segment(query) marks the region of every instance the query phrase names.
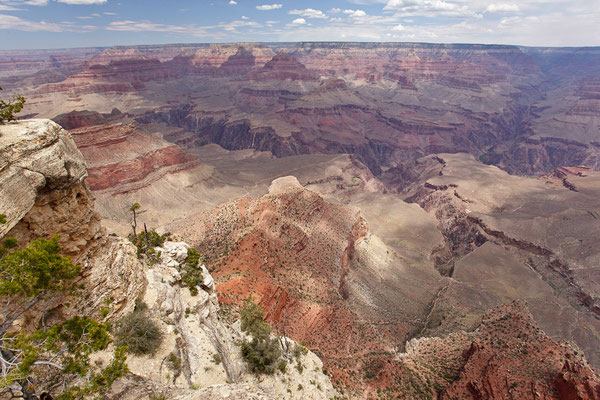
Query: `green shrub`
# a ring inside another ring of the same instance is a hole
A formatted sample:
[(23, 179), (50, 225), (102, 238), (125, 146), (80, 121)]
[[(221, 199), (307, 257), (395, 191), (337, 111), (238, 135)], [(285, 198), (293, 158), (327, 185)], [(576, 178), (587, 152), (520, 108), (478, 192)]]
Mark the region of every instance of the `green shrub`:
[(194, 268), (198, 266), (200, 258), (200, 253), (196, 250), (193, 248), (188, 248), (187, 252), (186, 263), (189, 266)]
[[(25, 101), (24, 96), (16, 95), (11, 101), (5, 102), (4, 100), (0, 100), (0, 125), (8, 122), (16, 120), (15, 114), (19, 113), (23, 109)], [(0, 92), (2, 89), (0, 86)]]
[(198, 286), (202, 285), (204, 281), (204, 278), (202, 274), (202, 269), (198, 267), (200, 259), (200, 254), (196, 250), (192, 248), (188, 248), (186, 260), (180, 271), (182, 275), (182, 280), (189, 289), (192, 296), (196, 296), (198, 293)]
[[(39, 398), (38, 388), (30, 383), (49, 378), (55, 398), (81, 399), (96, 395), (100, 398), (107, 392), (114, 381), (127, 373), (126, 358), (123, 347), (114, 348), (112, 360), (104, 367), (91, 361), (93, 353), (106, 349), (110, 342), (109, 325), (84, 316), (76, 315), (67, 320), (53, 322), (45, 318), (51, 301), (64, 296), (80, 294), (80, 286), (72, 280), (79, 272), (81, 267), (71, 263), (70, 258), (60, 255), (59, 235), (48, 240), (41, 238), (31, 242), (22, 250), (15, 250), (17, 243), (16, 238), (6, 238), (0, 248), (0, 334), (0, 353), (9, 361), (3, 360), (0, 381), (0, 389), (9, 387), (18, 388), (22, 398)], [(15, 326), (20, 317), (31, 326), (34, 318), (45, 321), (44, 328), (32, 332), (20, 324)], [(61, 376), (51, 374), (45, 368), (55, 369), (55, 365), (61, 365)], [(0, 224), (6, 223), (5, 215), (0, 213)], [(73, 386), (76, 377), (84, 378)], [(29, 308), (35, 313), (27, 313)]]
[(160, 251), (155, 250), (155, 247), (162, 247), (165, 241), (171, 234), (160, 235), (153, 229), (149, 231), (143, 231), (138, 234), (129, 234), (128, 238), (137, 248), (137, 252), (138, 258), (142, 259), (145, 258), (146, 262), (150, 265), (156, 264), (159, 260), (161, 255)]
[(275, 362), (280, 358), (280, 351), (279, 346), (276, 340), (268, 339), (258, 340), (260, 339), (253, 338), (250, 342), (244, 341), (241, 346), (242, 355), (245, 361), (246, 361), (251, 372), (258, 374), (272, 374), (275, 370)]
[(251, 372), (258, 374), (271, 374), (275, 371), (276, 365), (276, 361), (280, 358), (281, 352), (277, 340), (270, 338), (270, 326), (263, 320), (264, 312), (258, 305), (254, 304), (250, 297), (244, 304), (241, 314), (241, 330), (253, 336), (251, 341), (244, 340), (241, 344), (241, 348), (242, 356), (246, 362)]
[(162, 334), (158, 325), (155, 321), (150, 318), (147, 311), (147, 306), (143, 307), (137, 307), (134, 311), (122, 318), (118, 325), (115, 335), (117, 345), (122, 346), (126, 346), (128, 352), (139, 355), (143, 355), (154, 354), (160, 346), (162, 342)]
[(279, 361), (278, 368), (282, 374), (285, 374), (287, 371), (287, 362), (283, 359), (282, 359)]
[(172, 370), (176, 371), (177, 376), (180, 371), (182, 366), (182, 362), (180, 356), (179, 358), (175, 352), (171, 352), (168, 357), (168, 361)]

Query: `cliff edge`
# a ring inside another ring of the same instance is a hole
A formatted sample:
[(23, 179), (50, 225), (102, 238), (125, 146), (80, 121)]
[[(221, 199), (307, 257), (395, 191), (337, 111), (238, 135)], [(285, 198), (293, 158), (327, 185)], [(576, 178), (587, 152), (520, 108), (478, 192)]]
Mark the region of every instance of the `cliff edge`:
[[(190, 400), (209, 398), (263, 399), (296, 398), (317, 399), (334, 397), (336, 393), (328, 377), (322, 373), (322, 362), (311, 352), (302, 355), (303, 370), (292, 368), (261, 377), (248, 373), (237, 345), (244, 337), (238, 324), (227, 322), (222, 318), (212, 275), (200, 264), (202, 279), (195, 294), (182, 281), (181, 266), (185, 263), (189, 246), (182, 242), (166, 242), (156, 250), (159, 255), (157, 262), (150, 265), (138, 257), (136, 247), (129, 240), (106, 233), (94, 208), (94, 200), (86, 183), (87, 171), (85, 162), (70, 134), (51, 120), (24, 120), (0, 127), (0, 212), (6, 215), (6, 224), (0, 225), (0, 237), (16, 237), (22, 246), (34, 239), (60, 234), (60, 244), (64, 254), (83, 267), (78, 279), (85, 288), (83, 296), (73, 303), (56, 301), (53, 315), (63, 318), (76, 314), (96, 317), (113, 324), (135, 309), (137, 300), (146, 303), (151, 317), (160, 328), (163, 339), (161, 346), (152, 356), (128, 356), (129, 373), (114, 384), (107, 398), (132, 399), (160, 396)], [(179, 360), (177, 369), (168, 366), (173, 355)]]

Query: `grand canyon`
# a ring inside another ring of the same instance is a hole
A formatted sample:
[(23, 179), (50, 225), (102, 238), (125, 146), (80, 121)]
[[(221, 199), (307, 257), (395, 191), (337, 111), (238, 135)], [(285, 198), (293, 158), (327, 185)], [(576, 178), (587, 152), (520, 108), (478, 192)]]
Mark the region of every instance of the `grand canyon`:
[[(128, 374), (108, 398), (140, 398), (158, 384), (172, 389), (169, 399), (232, 398), (600, 399), (600, 229), (600, 47), (558, 48), (458, 44), (301, 42), (124, 46), (38, 51), (0, 51), (1, 96), (22, 95), (28, 100), (18, 122), (1, 127), (3, 212), (10, 218), (1, 233), (24, 241), (60, 233), (63, 248), (82, 265), (95, 265), (86, 278), (97, 289), (88, 309), (96, 313), (104, 295), (119, 299), (115, 318), (132, 309), (135, 296), (143, 296), (157, 314), (170, 315), (165, 304), (177, 295), (190, 308), (189, 299), (162, 286), (173, 279), (164, 260), (157, 266), (141, 266), (124, 239), (131, 230), (131, 206), (139, 202), (138, 221), (198, 250), (207, 275), (204, 332), (209, 337), (227, 336), (210, 350), (221, 354), (223, 371), (202, 372), (200, 341), (191, 330), (179, 337), (190, 349), (188, 381), (202, 382), (202, 394), (184, 393), (182, 380), (171, 382), (133, 356)], [(295, 369), (286, 386), (270, 391), (277, 383), (244, 375), (227, 324), (250, 295), (262, 309), (269, 325), (308, 348), (308, 377)], [(44, 182), (32, 186), (25, 203), (11, 168), (38, 172), (41, 163), (55, 164), (43, 150), (56, 144), (56, 134), (73, 155), (60, 179), (43, 170)], [(19, 126), (39, 138), (25, 150), (10, 142)], [(174, 323), (180, 333), (190, 328), (187, 312)], [(178, 258), (175, 246), (162, 257)]]

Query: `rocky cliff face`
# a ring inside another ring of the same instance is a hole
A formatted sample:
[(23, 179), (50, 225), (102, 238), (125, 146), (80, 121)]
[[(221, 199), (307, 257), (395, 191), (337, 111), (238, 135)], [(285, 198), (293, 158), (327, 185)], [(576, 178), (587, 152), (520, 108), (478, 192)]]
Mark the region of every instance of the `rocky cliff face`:
[(58, 125), (48, 120), (30, 120), (0, 127), (1, 158), (2, 162), (0, 195), (3, 213), (7, 215), (7, 224), (3, 225), (1, 235), (15, 237), (23, 244), (40, 237), (48, 238), (56, 234), (61, 234), (61, 246), (65, 253), (72, 256), (74, 261), (84, 267), (82, 273), (85, 282), (91, 290), (81, 307), (91, 312), (99, 307), (106, 298), (114, 298), (116, 306), (114, 312), (119, 315), (133, 308), (133, 301), (142, 291), (144, 286), (143, 267), (137, 258), (135, 249), (128, 241), (106, 235), (100, 224), (100, 218), (93, 209), (93, 198), (85, 181), (87, 174), (85, 162), (71, 136)]
[[(480, 398), (500, 399), (512, 395), (517, 398), (561, 399), (557, 384), (573, 393), (597, 390), (598, 378), (575, 345), (561, 344), (551, 339), (536, 326), (536, 320), (558, 337), (556, 321), (562, 318), (561, 329), (571, 329), (573, 339), (585, 347), (586, 353), (595, 360), (594, 339), (584, 334), (598, 329), (593, 312), (581, 309), (568, 299), (569, 293), (555, 294), (549, 285), (559, 285), (543, 275), (542, 258), (529, 260), (539, 272), (520, 267), (520, 252), (533, 251), (534, 244), (517, 240), (504, 242), (502, 246), (515, 246), (518, 250), (504, 250), (497, 242), (500, 236), (481, 229), (467, 217), (472, 211), (464, 210), (464, 222), (458, 213), (462, 203), (480, 212), (489, 206), (466, 198), (461, 184), (430, 183), (426, 190), (429, 196), (422, 206), (431, 211), (447, 208), (435, 214), (446, 230), (450, 258), (456, 263), (450, 280), (443, 279), (419, 262), (410, 262), (410, 238), (396, 248), (380, 229), (384, 241), (371, 232), (367, 221), (351, 207), (330, 204), (318, 195), (300, 187), (294, 176), (274, 180), (266, 196), (224, 204), (211, 213), (197, 216), (195, 223), (175, 228), (204, 254), (216, 280), (216, 289), (223, 303), (238, 304), (250, 294), (257, 296), (271, 323), (297, 340), (304, 340), (311, 349), (320, 354), (335, 383), (356, 398), (386, 395), (403, 398)], [(455, 161), (449, 155), (441, 155), (435, 162), (444, 173), (450, 175)], [(563, 367), (567, 359), (578, 365), (576, 379)], [(431, 192), (457, 191), (444, 200), (434, 201)], [(515, 298), (526, 298), (534, 315), (533, 319), (523, 301), (504, 306)], [(442, 252), (433, 245), (432, 260)], [(388, 219), (394, 218), (388, 205)]]
[[(472, 313), (479, 314), (483, 304), (496, 305), (513, 298), (526, 298), (534, 318), (546, 333), (575, 341), (593, 364), (598, 363), (597, 341), (598, 323), (597, 247), (595, 243), (597, 237), (596, 210), (600, 204), (597, 200), (600, 175), (589, 168), (564, 168), (540, 179), (512, 176), (495, 167), (481, 164), (470, 156), (444, 154), (419, 161), (417, 170), (422, 174), (418, 184), (413, 184), (405, 195), (408, 201), (415, 202), (437, 218), (439, 228), (445, 238), (444, 246), (435, 249), (431, 255), (441, 273), (452, 276), (454, 280), (433, 310), (428, 332), (438, 334), (456, 329), (456, 325), (472, 330), (474, 326), (467, 316)], [(468, 304), (475, 308), (468, 312), (464, 307)]]
[[(33, 239), (60, 234), (62, 249), (82, 266), (81, 281), (86, 288), (84, 297), (73, 306), (56, 304), (56, 312), (65, 317), (73, 312), (94, 315), (110, 300), (110, 312), (104, 317), (114, 321), (133, 309), (137, 298), (148, 304), (153, 319), (160, 323), (164, 341), (157, 353), (150, 358), (130, 356), (128, 362), (131, 373), (116, 384), (110, 397), (130, 399), (164, 393), (169, 398), (191, 399), (240, 397), (273, 399), (288, 398), (320, 399), (334, 397), (336, 393), (327, 377), (323, 374), (321, 361), (312, 353), (301, 356), (305, 371), (290, 368), (287, 374), (280, 373), (262, 380), (246, 372), (237, 343), (244, 337), (239, 328), (223, 323), (212, 277), (205, 267), (201, 265), (203, 280), (198, 295), (193, 296), (183, 283), (179, 271), (187, 256), (188, 246), (184, 243), (166, 242), (162, 248), (159, 263), (150, 266), (139, 260), (136, 247), (127, 240), (106, 234), (93, 207), (93, 200), (86, 182), (87, 172), (83, 156), (77, 149), (71, 135), (50, 120), (29, 120), (0, 127), (0, 198), (7, 218), (1, 236), (15, 236), (23, 244)], [(170, 353), (176, 354), (181, 363), (177, 373), (164, 365)], [(197, 392), (189, 387), (204, 388)]]

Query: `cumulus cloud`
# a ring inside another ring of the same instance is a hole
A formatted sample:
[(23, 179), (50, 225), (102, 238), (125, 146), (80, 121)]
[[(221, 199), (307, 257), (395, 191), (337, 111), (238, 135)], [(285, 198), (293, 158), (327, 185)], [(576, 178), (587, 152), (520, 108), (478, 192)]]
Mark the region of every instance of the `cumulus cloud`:
[(238, 3), (234, 0), (230, 0), (228, 4), (233, 5), (237, 5)]
[(367, 15), (367, 13), (363, 10), (358, 9), (356, 10), (355, 10), (348, 9), (343, 11), (344, 13), (349, 15), (350, 18), (359, 18), (366, 17)]
[(298, 19), (294, 19), (291, 24), (296, 25), (306, 25), (307, 23), (307, 21), (303, 18), (296, 18)]
[(327, 15), (322, 12), (322, 11), (310, 8), (306, 8), (308, 9), (300, 10), (296, 9), (289, 11), (289, 14), (294, 15), (299, 15), (308, 18), (328, 19)]
[(269, 10), (273, 10), (282, 8), (282, 4), (272, 4), (268, 5), (264, 4), (266, 5), (259, 5), (255, 7), (257, 8), (255, 9), (264, 11)]

